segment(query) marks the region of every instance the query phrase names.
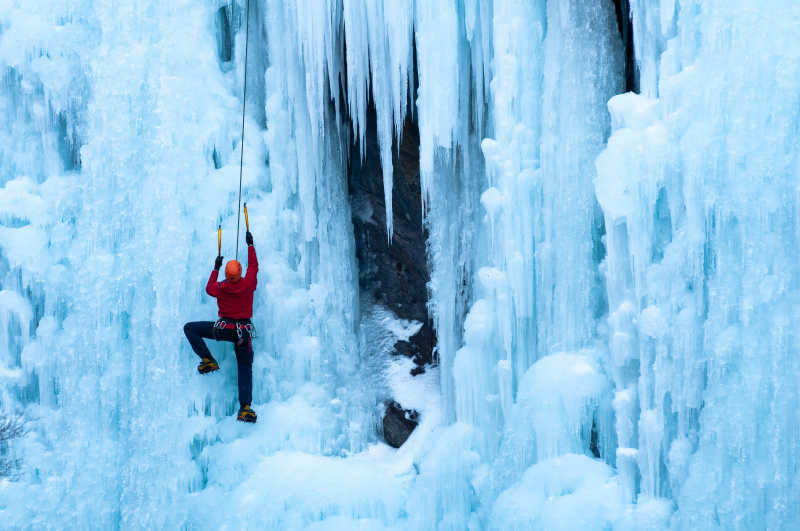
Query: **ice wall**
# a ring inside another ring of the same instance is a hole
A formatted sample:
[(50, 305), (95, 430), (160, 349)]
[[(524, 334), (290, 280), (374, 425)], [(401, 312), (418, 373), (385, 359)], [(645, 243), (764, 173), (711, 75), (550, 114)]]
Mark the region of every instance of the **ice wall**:
[[(34, 316), (8, 351), (4, 366), (23, 369), (13, 378), (4, 378), (4, 411), (24, 408), (33, 430), (20, 450), (26, 466), (26, 483), (4, 485), (4, 515), (7, 526), (176, 526), (181, 514), (158, 511), (157, 504), (175, 502), (197, 473), (185, 449), (194, 431), (185, 414), (200, 397), (188, 386), (186, 358), (180, 354), (180, 320), (197, 298), (188, 296), (185, 281), (207, 269), (190, 258), (197, 230), (208, 236), (214, 229), (197, 226), (195, 213), (209, 207), (218, 212), (225, 202), (210, 194), (209, 171), (213, 134), (235, 130), (234, 121), (217, 123), (218, 116), (192, 104), (188, 92), (198, 79), (206, 78), (205, 100), (233, 112), (237, 105), (220, 78), (211, 39), (196, 41), (193, 35), (204, 35), (205, 7), (196, 7), (194, 24), (182, 22), (178, 13), (135, 4), (120, 10), (109, 6), (71, 7), (59, 2), (32, 5), (13, 2), (3, 5), (3, 72), (20, 80), (4, 86), (2, 99), (24, 116), (10, 129), (43, 154), (28, 161), (19, 155), (28, 151), (14, 141), (2, 143), (2, 159), (19, 161), (2, 174), (4, 196), (17, 223), (4, 226), (2, 286), (28, 296)], [(206, 52), (189, 64), (184, 56), (191, 45)], [(177, 126), (205, 131), (205, 139), (183, 133)], [(205, 190), (195, 192), (198, 175)]]
[[(585, 190), (593, 155), (602, 145), (602, 132), (595, 138), (594, 121), (604, 122), (602, 102), (614, 92), (616, 61), (613, 48), (602, 41), (615, 35), (607, 31), (609, 20), (607, 10), (586, 9), (570, 4), (550, 6), (529, 4), (520, 12), (514, 4), (495, 3), (494, 43), (495, 65), (492, 114), (496, 138), (483, 139), (482, 147), (488, 166), (489, 185), (481, 196), (486, 232), (485, 259), (475, 278), (476, 300), (465, 323), (465, 347), (459, 351), (456, 362), (460, 419), (483, 425), (485, 433), (509, 414), (521, 377), (535, 360), (557, 348), (578, 348), (589, 343), (591, 331), (575, 333), (572, 322), (589, 327), (592, 320), (574, 312), (590, 312), (591, 280), (595, 275), (591, 252), (593, 196)], [(586, 303), (570, 310), (566, 305), (557, 310), (553, 305), (571, 297), (555, 297), (549, 292), (554, 289), (587, 297)], [(569, 112), (559, 117), (560, 97), (579, 109), (574, 115), (593, 119), (571, 121)], [(571, 30), (585, 25), (571, 19), (596, 19), (594, 32)], [(598, 70), (564, 66), (569, 61), (584, 61)], [(548, 74), (561, 68), (576, 75), (572, 79)], [(586, 53), (570, 55), (568, 50), (583, 46)], [(555, 206), (568, 207), (560, 216), (553, 216)], [(602, 76), (608, 86), (591, 78)], [(478, 387), (471, 383), (474, 378), (484, 382)], [(555, 29), (545, 37), (545, 27)], [(494, 395), (495, 399), (488, 403), (485, 397)]]
[[(537, 515), (511, 517), (532, 499), (554, 495), (519, 478), (527, 467), (571, 454), (596, 452), (613, 464), (613, 417), (610, 406), (609, 385), (601, 367), (606, 357), (595, 327), (605, 305), (597, 258), (601, 230), (592, 185), (594, 159), (602, 148), (610, 125), (604, 102), (622, 89), (624, 63), (612, 5), (589, 5), (580, 2), (534, 3), (494, 2), (494, 68), (490, 117), (494, 133), (481, 142), (489, 180), (481, 195), (483, 239), (475, 258), (479, 265), (474, 278), (475, 299), (464, 323), (464, 346), (457, 352), (455, 367), (457, 419), (478, 428), (478, 451), (484, 464), (476, 465), (474, 476), (479, 502), (477, 523), (492, 528), (537, 528), (546, 524)], [(584, 504), (588, 499), (578, 496), (560, 503)], [(587, 490), (603, 490), (601, 480)], [(623, 503), (612, 495), (609, 504)]]
[[(182, 335), (183, 322), (215, 318), (216, 304), (203, 294), (203, 284), (216, 253), (216, 223), (223, 224), (223, 255), (233, 259), (244, 44), (244, 5), (194, 2), (67, 5), (62, 2), (10, 2), (0, 6), (0, 68), (4, 81), (0, 95), (4, 123), (0, 153), (1, 219), (0, 402), (3, 412), (24, 412), (32, 432), (12, 449), (25, 464), (19, 481), (1, 483), (2, 528), (177, 528), (187, 524), (209, 479), (208, 447), (220, 440), (220, 423), (236, 412), (235, 365), (232, 351), (214, 346), (224, 370), (218, 379), (200, 379), (195, 372), (196, 359)], [(292, 56), (291, 70), (274, 55), (281, 82), (261, 71), (249, 89), (243, 189), (262, 266), (254, 320), (260, 335), (254, 371), (255, 405), (275, 402), (275, 408), (299, 392), (323, 412), (312, 429), (296, 428), (285, 444), (321, 453), (357, 451), (376, 436), (372, 427), (374, 402), (367, 409), (348, 383), (358, 355), (356, 290), (350, 219), (338, 145), (311, 131), (312, 121), (292, 120), (295, 82), (306, 74)], [(256, 69), (266, 61), (263, 8), (252, 1), (250, 62)], [(233, 30), (233, 56), (225, 61), (218, 45), (220, 6)], [(272, 136), (263, 137), (265, 106)]]
[[(0, 480), (0, 519), (10, 528), (584, 529), (787, 528), (800, 517), (797, 479), (797, 311), (797, 151), (800, 57), (794, 48), (800, 12), (792, 3), (771, 0), (755, 8), (742, 1), (629, 1), (641, 94), (625, 94), (624, 51), (612, 2), (481, 0), (400, 1), (396, 0), (251, 0), (244, 186), (261, 266), (255, 321), (259, 335), (254, 373), (257, 426), (237, 426), (233, 354), (213, 346), (224, 371), (201, 379), (180, 330), (185, 320), (212, 319), (216, 306), (201, 291), (214, 255), (214, 229), (222, 222), (225, 257), (233, 255), (246, 2), (109, 3), (0, 0), (0, 411), (24, 413), (32, 431), (9, 449), (25, 462), (18, 481)], [(361, 316), (346, 180), (351, 145), (364, 146), (369, 105), (375, 106), (389, 242), (392, 237), (392, 153), (407, 118), (419, 125), (422, 205), (428, 239), (430, 312), (437, 331), (436, 367), (412, 379), (407, 366), (384, 356), (404, 328), (380, 311)], [(387, 396), (420, 412), (420, 425), (404, 447), (394, 452), (377, 440), (376, 419)]]
[(800, 57), (794, 44), (800, 11), (794, 2), (769, 2), (755, 10), (746, 2), (661, 2), (655, 4), (631, 3), (643, 95), (620, 95), (608, 102), (615, 130), (597, 164), (596, 191), (606, 219), (608, 255), (605, 265), (611, 316), (611, 352), (618, 368), (615, 372), (618, 437), (627, 463), (620, 463), (620, 474), (628, 484), (640, 483), (640, 496), (670, 496), (678, 506), (673, 523), (677, 528), (784, 529), (798, 518), (798, 482), (787, 470), (796, 469), (797, 422), (791, 404), (798, 402), (796, 333), (798, 264), (796, 258), (798, 157), (796, 143)]

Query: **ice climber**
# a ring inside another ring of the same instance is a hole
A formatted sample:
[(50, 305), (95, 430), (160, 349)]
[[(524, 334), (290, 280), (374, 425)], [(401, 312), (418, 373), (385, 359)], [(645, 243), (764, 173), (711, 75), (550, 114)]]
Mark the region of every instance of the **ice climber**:
[(184, 327), (185, 334), (194, 351), (202, 359), (197, 370), (202, 374), (218, 371), (219, 367), (202, 338), (233, 342), (238, 366), (238, 384), (240, 408), (236, 419), (245, 422), (256, 422), (257, 416), (251, 407), (252, 393), (252, 367), (253, 359), (251, 319), (254, 293), (257, 283), (258, 264), (251, 233), (246, 231), (246, 240), (248, 247), (248, 267), (246, 275), (242, 276), (242, 265), (236, 260), (229, 261), (225, 267), (225, 280), (218, 283), (218, 273), (224, 257), (218, 255), (206, 287), (206, 292), (217, 299), (219, 319), (215, 322), (209, 321), (188, 322)]

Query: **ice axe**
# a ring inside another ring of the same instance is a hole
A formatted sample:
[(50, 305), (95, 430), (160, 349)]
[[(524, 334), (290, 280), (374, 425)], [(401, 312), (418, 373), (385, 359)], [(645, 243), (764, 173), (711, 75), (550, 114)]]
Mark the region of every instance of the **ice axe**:
[(249, 232), (249, 223), (248, 212), (246, 202), (244, 204), (244, 212), (246, 224), (246, 231)]
[(219, 225), (218, 228), (218, 256), (221, 256), (221, 225)]

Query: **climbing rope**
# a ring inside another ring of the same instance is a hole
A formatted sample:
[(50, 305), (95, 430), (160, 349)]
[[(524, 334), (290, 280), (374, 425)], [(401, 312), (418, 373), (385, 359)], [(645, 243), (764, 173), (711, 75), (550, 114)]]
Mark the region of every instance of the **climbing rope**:
[(246, 94), (247, 84), (248, 49), (249, 41), (249, 8), (250, 0), (247, 0), (246, 9), (246, 37), (245, 56), (244, 77), (242, 115), (241, 140), (240, 165), (239, 194), (237, 213), (237, 226), (236, 249), (236, 260), (238, 260), (238, 253), (240, 228), (241, 208), (242, 180), (243, 170), (243, 155), (244, 145), (245, 123)]

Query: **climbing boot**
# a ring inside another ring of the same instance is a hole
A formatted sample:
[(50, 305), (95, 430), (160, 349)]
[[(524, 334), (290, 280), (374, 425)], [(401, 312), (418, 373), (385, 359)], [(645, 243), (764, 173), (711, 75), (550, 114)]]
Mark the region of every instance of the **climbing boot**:
[(212, 358), (203, 358), (201, 363), (198, 366), (198, 371), (200, 374), (204, 374), (219, 370), (219, 366), (216, 360)]
[(256, 413), (251, 409), (250, 405), (246, 405), (241, 407), (238, 413), (237, 418), (238, 421), (253, 423), (255, 423), (257, 419)]

